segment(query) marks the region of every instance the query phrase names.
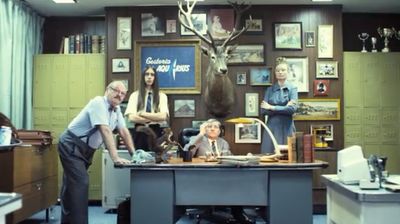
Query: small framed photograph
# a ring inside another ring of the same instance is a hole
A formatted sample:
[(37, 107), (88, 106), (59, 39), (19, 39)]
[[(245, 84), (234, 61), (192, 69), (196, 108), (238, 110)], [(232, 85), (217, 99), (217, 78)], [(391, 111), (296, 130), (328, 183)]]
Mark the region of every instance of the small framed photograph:
[(132, 44), (131, 29), (132, 31), (131, 24), (132, 24), (131, 17), (118, 17), (117, 20), (117, 50), (131, 50), (132, 48)]
[(112, 72), (115, 73), (125, 73), (130, 72), (130, 58), (113, 58), (112, 61)]
[(302, 48), (302, 23), (300, 22), (278, 22), (273, 24), (274, 32), (274, 49), (277, 50), (301, 50)]
[(152, 13), (142, 13), (141, 16), (141, 33), (142, 37), (157, 36), (163, 36), (165, 35), (164, 30), (165, 30), (164, 26), (164, 22), (160, 17), (155, 15)]
[(245, 116), (251, 116), (258, 117), (259, 115), (259, 94), (257, 93), (246, 93), (245, 96)]
[(316, 78), (321, 78), (325, 79), (327, 78), (331, 78), (333, 79), (338, 78), (338, 62), (336, 61), (317, 61), (316, 64)]
[(250, 85), (255, 86), (265, 86), (272, 85), (272, 78), (271, 80), (272, 68), (270, 67), (262, 67), (256, 68), (258, 67), (252, 67), (250, 70)]
[(235, 124), (235, 143), (261, 143), (261, 126), (258, 122), (257, 124)]
[(195, 100), (193, 99), (178, 99), (174, 100), (174, 117), (195, 117)]
[[(207, 26), (207, 14), (205, 13), (194, 13), (191, 15), (193, 26), (194, 24), (195, 29), (201, 33), (201, 34), (206, 35), (208, 27)], [(195, 34), (191, 31), (187, 29), (182, 25), (181, 26), (181, 35), (193, 35)]]
[(176, 33), (176, 20), (166, 20), (166, 33)]
[(333, 25), (319, 25), (318, 28), (318, 58), (333, 58)]
[(298, 102), (299, 107), (294, 115), (294, 120), (340, 120), (340, 99), (315, 98), (310, 98), (308, 99), (299, 99)]
[(128, 91), (129, 89), (129, 80), (127, 79), (119, 79), (115, 78), (117, 79), (111, 79), (114, 81), (121, 81), (125, 86)]
[(314, 96), (328, 96), (329, 91), (330, 87), (329, 84), (329, 80), (314, 80), (314, 86), (313, 90)]
[(210, 32), (213, 38), (223, 38), (228, 37), (230, 33), (233, 29), (235, 24), (234, 23), (234, 10), (232, 9), (210, 9), (208, 16), (209, 17), (209, 21), (208, 23)]
[(315, 47), (315, 32), (313, 31), (305, 31), (304, 34), (305, 43), (305, 47)]
[(242, 73), (237, 73), (237, 77), (236, 82), (237, 85), (246, 85), (247, 74), (244, 72), (240, 72)]
[(200, 129), (200, 126), (205, 122), (207, 121), (205, 120), (192, 120), (192, 128)]
[(262, 19), (255, 19), (249, 20), (251, 19), (246, 19), (245, 22), (246, 27), (248, 24), (249, 26), (246, 32), (249, 33), (262, 33), (263, 31), (263, 26)]
[(310, 133), (313, 134), (315, 129), (321, 129), (326, 130), (325, 135), (325, 141), (333, 141), (334, 137), (334, 135), (333, 124), (311, 124), (310, 127)]
[(308, 68), (309, 64), (308, 61), (308, 57), (286, 57), (286, 59), (288, 66), (288, 71), (287, 80), (291, 82), (293, 84), (298, 87), (298, 92), (309, 92), (309, 79)]
[(228, 64), (233, 65), (244, 65), (259, 64), (263, 64), (265, 63), (265, 59), (264, 44), (250, 44), (248, 45), (238, 45), (232, 52), (229, 59), (228, 60)]

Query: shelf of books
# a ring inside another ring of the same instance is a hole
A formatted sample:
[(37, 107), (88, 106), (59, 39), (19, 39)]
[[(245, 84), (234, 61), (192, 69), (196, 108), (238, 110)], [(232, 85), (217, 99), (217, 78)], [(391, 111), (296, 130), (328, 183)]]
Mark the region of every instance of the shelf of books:
[(61, 44), (59, 53), (64, 54), (80, 54), (101, 53), (105, 53), (105, 36), (99, 35), (92, 35), (86, 34), (80, 33), (82, 34), (77, 34), (64, 37)]

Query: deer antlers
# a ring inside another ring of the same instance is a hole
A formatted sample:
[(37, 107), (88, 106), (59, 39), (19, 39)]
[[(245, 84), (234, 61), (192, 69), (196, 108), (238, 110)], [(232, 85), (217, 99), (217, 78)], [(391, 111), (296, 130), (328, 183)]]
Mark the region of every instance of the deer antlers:
[[(178, 1), (178, 8), (179, 6), (178, 16), (180, 23), (186, 28), (191, 31), (202, 40), (215, 49), (215, 40), (224, 41), (221, 47), (225, 47), (228, 43), (234, 40), (240, 36), (244, 32), (249, 28), (250, 23), (245, 26), (240, 30), (238, 30), (240, 23), (241, 18), (243, 13), (251, 7), (251, 5), (245, 5), (242, 2), (241, 4), (228, 1), (228, 3), (232, 6), (235, 11), (236, 17), (235, 26), (230, 34), (226, 37), (216, 38), (212, 36), (207, 29), (207, 33), (210, 38), (209, 39), (195, 29), (191, 17), (194, 7), (197, 1), (194, 0), (192, 4), (187, 0), (187, 11), (183, 10), (182, 3)], [(249, 20), (252, 21), (251, 15)]]

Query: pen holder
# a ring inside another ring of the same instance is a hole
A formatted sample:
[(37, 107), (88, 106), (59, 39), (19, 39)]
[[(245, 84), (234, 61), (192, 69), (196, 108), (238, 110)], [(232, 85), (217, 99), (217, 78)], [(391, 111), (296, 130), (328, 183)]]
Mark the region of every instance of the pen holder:
[(192, 155), (191, 151), (182, 151), (183, 162), (191, 162), (192, 160)]

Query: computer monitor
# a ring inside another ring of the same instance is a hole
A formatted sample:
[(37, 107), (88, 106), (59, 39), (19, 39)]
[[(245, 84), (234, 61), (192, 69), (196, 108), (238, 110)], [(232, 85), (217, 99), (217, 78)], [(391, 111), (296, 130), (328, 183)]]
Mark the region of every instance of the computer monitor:
[(368, 160), (364, 158), (362, 150), (360, 146), (355, 145), (341, 150), (338, 152), (337, 169), (337, 175), (340, 181), (346, 184), (359, 184), (360, 180), (370, 180), (371, 178), (369, 170)]

